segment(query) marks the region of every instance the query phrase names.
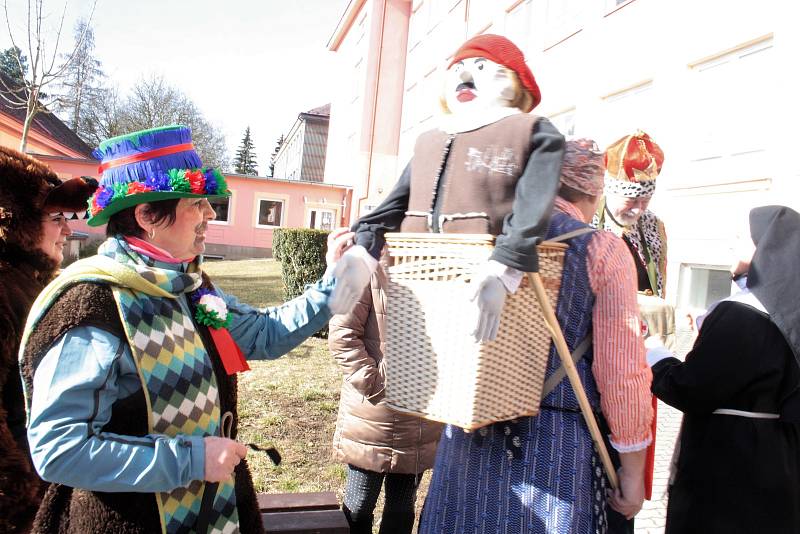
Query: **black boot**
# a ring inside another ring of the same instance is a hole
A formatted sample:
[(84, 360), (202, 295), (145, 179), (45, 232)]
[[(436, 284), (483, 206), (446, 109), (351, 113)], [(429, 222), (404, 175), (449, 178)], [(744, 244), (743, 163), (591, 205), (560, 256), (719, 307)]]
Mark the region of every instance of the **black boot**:
[(352, 513), (345, 504), (342, 508), (350, 527), (350, 534), (372, 534), (372, 526), (374, 517), (372, 513)]

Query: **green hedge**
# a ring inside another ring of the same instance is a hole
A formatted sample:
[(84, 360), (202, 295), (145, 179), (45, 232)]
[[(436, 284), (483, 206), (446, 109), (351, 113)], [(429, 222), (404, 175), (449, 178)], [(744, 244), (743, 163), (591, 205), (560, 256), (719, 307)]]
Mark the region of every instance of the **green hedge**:
[[(298, 228), (280, 228), (273, 231), (273, 257), (281, 263), (281, 270), (284, 287), (284, 299), (289, 300), (302, 294), (306, 285), (314, 283), (321, 278), (326, 268), (325, 254), (328, 231)], [(327, 327), (320, 332), (323, 337), (327, 337)]]

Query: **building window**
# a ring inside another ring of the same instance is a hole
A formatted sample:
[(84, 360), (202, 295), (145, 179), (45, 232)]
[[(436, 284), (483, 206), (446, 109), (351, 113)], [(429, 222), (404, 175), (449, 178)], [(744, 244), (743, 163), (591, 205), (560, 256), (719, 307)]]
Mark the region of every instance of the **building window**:
[(678, 307), (707, 310), (714, 303), (730, 296), (732, 286), (730, 272), (723, 267), (704, 265), (682, 265), (679, 276)]
[(496, 7), (496, 0), (470, 0), (467, 6), (467, 27), (468, 35), (474, 35), (479, 33), (490, 27), (492, 23), (493, 14)]
[(541, 36), (541, 47), (546, 49), (575, 34), (583, 28), (589, 3), (584, 0), (546, 0), (536, 3), (534, 17), (535, 24), (534, 33)]
[(574, 136), (575, 134), (575, 121), (576, 115), (575, 108), (570, 109), (550, 116), (549, 119), (554, 126), (558, 129), (561, 134), (567, 137)]
[[(772, 38), (767, 38), (691, 65), (693, 75), (687, 88), (691, 98), (687, 101), (686, 112), (692, 119), (692, 126), (680, 140), (688, 156), (689, 164), (686, 169), (681, 169), (681, 176), (691, 183), (707, 185), (763, 179), (769, 177), (771, 165), (769, 135), (764, 134), (774, 131), (780, 115), (776, 102), (780, 101), (778, 88), (780, 84)], [(745, 98), (741, 95), (758, 95), (758, 98)]]
[(209, 202), (214, 210), (216, 215), (216, 219), (210, 222), (219, 223), (229, 223), (229, 213), (230, 197), (223, 197), (221, 198), (210, 198)]
[(309, 216), (308, 227), (310, 228), (322, 230), (332, 230), (334, 226), (335, 211), (327, 209), (311, 209), (309, 212)]
[(656, 104), (656, 99), (654, 95), (654, 85), (652, 80), (646, 80), (628, 88), (615, 92), (603, 97), (603, 104), (600, 110), (600, 122), (603, 126), (597, 129), (596, 139), (601, 146), (606, 146), (626, 135), (640, 129), (658, 138), (660, 119), (660, 108)]
[(280, 200), (264, 199), (258, 199), (257, 227), (271, 227), (282, 226), (283, 222), (284, 201)]
[(504, 19), (506, 36), (513, 42), (519, 46), (524, 52), (528, 52), (529, 35), (531, 34), (532, 10), (532, 0), (525, 0), (516, 4), (506, 12)]

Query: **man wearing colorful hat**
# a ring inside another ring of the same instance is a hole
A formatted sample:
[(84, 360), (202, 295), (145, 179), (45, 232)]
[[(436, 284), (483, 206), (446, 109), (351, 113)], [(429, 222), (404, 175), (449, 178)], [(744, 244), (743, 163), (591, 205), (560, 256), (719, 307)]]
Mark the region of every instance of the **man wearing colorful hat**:
[(664, 159), (663, 151), (645, 132), (637, 131), (618, 140), (607, 148), (605, 156), (606, 169), (605, 196), (593, 221), (593, 226), (613, 232), (623, 238), (630, 250), (636, 266), (639, 291), (663, 298), (665, 294), (667, 243), (664, 224), (655, 214), (647, 209), (656, 187), (656, 179), (661, 170)]
[[(72, 264), (40, 294), (30, 313), (20, 354), (30, 422), (28, 434), (34, 464), (43, 479), (51, 483), (36, 519), (35, 531), (56, 531), (65, 523), (74, 532), (263, 532), (251, 476), (244, 459), (248, 449), (237, 441), (237, 373), (248, 370), (245, 358), (272, 359), (286, 353), (328, 322), (334, 279), (328, 274), (296, 299), (280, 307), (258, 311), (221, 292), (201, 270), (207, 224), (216, 217), (207, 199), (229, 195), (223, 175), (216, 169), (204, 168), (193, 147), (190, 132), (184, 126), (168, 126), (117, 137), (103, 142), (95, 153), (101, 161), (102, 180), (90, 203), (90, 226), (106, 225), (107, 238), (96, 256)], [(337, 232), (329, 242), (329, 263), (333, 263), (351, 234)]]
[(445, 75), (445, 84), (440, 100), (444, 113), (440, 127), (422, 134), (416, 142), (413, 158), (384, 202), (355, 224), (356, 246), (346, 253), (338, 267), (337, 280), (343, 286), (342, 295), (352, 292), (360, 295), (377, 265), (386, 231), (491, 234), (497, 236), (493, 255), (473, 280), (478, 320), (473, 332), (477, 341), (487, 341), (495, 338), (507, 293), (516, 291), (524, 272), (538, 271), (536, 247), (544, 235), (558, 184), (564, 139), (548, 120), (529, 113), (542, 100), (539, 88), (520, 50), (505, 37), (486, 34), (469, 39), (455, 52)]
[(551, 349), (539, 415), (498, 423), (470, 433), (448, 424), (443, 431), (419, 529), (419, 534), (492, 533), (538, 533), (589, 534), (606, 531), (606, 504), (630, 518), (643, 506), (645, 450), (651, 441), (650, 372), (645, 359), (645, 349), (636, 326), (638, 316), (634, 269), (625, 245), (617, 236), (588, 227), (603, 191), (603, 155), (589, 138), (567, 141), (558, 194), (546, 238), (569, 235), (556, 314), (594, 412), (603, 414), (608, 424), (611, 444), (623, 463), (617, 473), (621, 488), (607, 496), (601, 465), (570, 382), (565, 377), (559, 356)]

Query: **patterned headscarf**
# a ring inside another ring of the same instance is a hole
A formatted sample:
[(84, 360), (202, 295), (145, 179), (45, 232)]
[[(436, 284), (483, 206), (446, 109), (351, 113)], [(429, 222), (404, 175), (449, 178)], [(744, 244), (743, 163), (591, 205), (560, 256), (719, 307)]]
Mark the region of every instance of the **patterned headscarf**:
[(585, 138), (567, 140), (564, 153), (560, 180), (562, 184), (591, 196), (598, 196), (602, 193), (604, 186), (604, 156), (594, 140)]

